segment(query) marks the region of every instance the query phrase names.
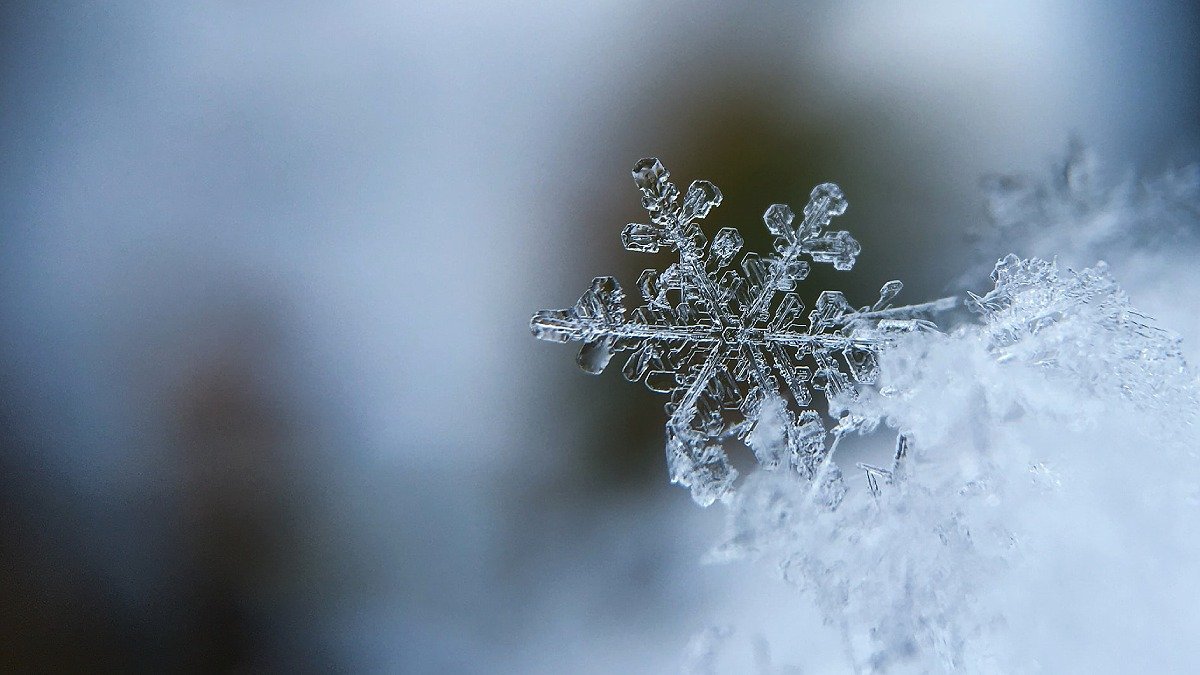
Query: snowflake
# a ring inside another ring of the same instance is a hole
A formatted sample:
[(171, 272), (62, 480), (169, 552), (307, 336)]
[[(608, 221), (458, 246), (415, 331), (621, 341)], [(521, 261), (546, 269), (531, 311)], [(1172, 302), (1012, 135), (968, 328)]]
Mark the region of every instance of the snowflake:
[(839, 291), (823, 291), (804, 322), (804, 304), (794, 289), (809, 273), (811, 263), (830, 264), (838, 271), (851, 270), (862, 247), (847, 231), (828, 231), (831, 219), (843, 213), (848, 205), (839, 186), (827, 182), (814, 188), (800, 220), (786, 204), (770, 205), (762, 219), (775, 240), (772, 254), (744, 253), (737, 268), (730, 266), (745, 243), (736, 228), (721, 228), (709, 243), (698, 223), (723, 201), (721, 192), (711, 181), (693, 181), (683, 198), (657, 158), (639, 160), (632, 173), (651, 222), (628, 224), (620, 235), (626, 250), (654, 253), (666, 248), (679, 256), (665, 271), (643, 270), (637, 284), (645, 303), (626, 317), (621, 286), (612, 276), (597, 277), (573, 308), (537, 311), (530, 323), (533, 335), (544, 340), (584, 343), (576, 360), (585, 371), (598, 375), (617, 352), (630, 352), (623, 369), (626, 379), (643, 382), (653, 391), (669, 394), (666, 453), (672, 482), (689, 487), (696, 502), (707, 505), (730, 494), (737, 475), (722, 447), (732, 437), (745, 441), (762, 467), (769, 470), (787, 466), (812, 483), (813, 497), (835, 507), (844, 492), (840, 471), (831, 460), (838, 441), (846, 432), (872, 430), (878, 420), (845, 413), (829, 431), (812, 404), (814, 389), (826, 398), (833, 413), (844, 409), (844, 402), (856, 398), (856, 386), (875, 382), (879, 352), (899, 334), (933, 327), (917, 315), (952, 307), (953, 298), (903, 308), (890, 305), (903, 286), (898, 280), (886, 283), (874, 305), (855, 309)]

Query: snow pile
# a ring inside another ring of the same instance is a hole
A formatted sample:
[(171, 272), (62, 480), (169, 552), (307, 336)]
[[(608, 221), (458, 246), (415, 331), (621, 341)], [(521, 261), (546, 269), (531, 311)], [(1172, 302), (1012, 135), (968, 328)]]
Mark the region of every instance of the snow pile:
[[(714, 553), (715, 558), (757, 557), (779, 565), (841, 632), (847, 661), (858, 671), (1066, 672), (1187, 670), (1200, 652), (1191, 638), (1200, 626), (1200, 477), (1195, 420), (1200, 386), (1181, 353), (1179, 340), (1134, 309), (1104, 263), (1075, 272), (1049, 260), (1009, 256), (995, 264), (992, 291), (969, 297), (975, 317), (947, 333), (917, 332), (905, 336), (879, 358), (878, 387), (840, 401), (833, 411), (881, 421), (901, 432), (902, 448), (892, 469), (872, 469), (872, 489), (851, 490), (833, 510), (810, 497), (812, 485), (787, 475), (757, 472), (746, 480), (731, 504), (727, 539)], [(1077, 207), (1067, 229), (1086, 221), (1104, 232), (1075, 232), (1079, 241), (1108, 241), (1121, 229), (1111, 219), (1127, 216), (1134, 226), (1163, 211), (1162, 200), (1143, 201), (1154, 209), (1134, 208), (1126, 198), (1114, 215), (1110, 198), (1095, 198), (1095, 214)], [(1026, 211), (1061, 215), (1060, 207), (1039, 203)]]

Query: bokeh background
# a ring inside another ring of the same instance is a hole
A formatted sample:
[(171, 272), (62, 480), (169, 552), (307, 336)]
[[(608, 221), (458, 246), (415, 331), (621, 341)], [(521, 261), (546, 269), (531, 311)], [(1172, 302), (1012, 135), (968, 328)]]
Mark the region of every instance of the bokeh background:
[(774, 201), (802, 205), (812, 184), (838, 181), (852, 204), (840, 221), (865, 247), (852, 274), (814, 274), (811, 288), (837, 287), (866, 304), (884, 280), (902, 278), (912, 303), (954, 292), (975, 252), (966, 233), (983, 218), (980, 177), (995, 172), (1048, 170), (1077, 136), (1114, 172), (1153, 173), (1200, 158), (1200, 18), (1188, 2), (872, 3), (585, 3), (6, 2), (0, 8), (0, 556), (0, 667), (231, 670), (279, 669), (414, 672), (660, 672), (678, 667), (690, 638), (713, 624), (751, 622), (811, 644), (816, 664), (831, 647), (819, 619), (762, 570), (699, 563), (721, 525), (720, 508), (703, 510), (665, 480), (661, 399), (611, 373), (592, 379), (576, 369), (571, 348), (533, 341), (526, 325), (533, 310), (570, 306), (594, 275), (615, 274), (630, 289), (640, 270), (663, 261), (621, 250), (620, 227), (641, 217), (628, 170), (640, 156), (659, 155), (681, 183), (710, 178), (726, 196), (705, 227), (740, 226), (751, 250), (765, 246), (758, 217)]

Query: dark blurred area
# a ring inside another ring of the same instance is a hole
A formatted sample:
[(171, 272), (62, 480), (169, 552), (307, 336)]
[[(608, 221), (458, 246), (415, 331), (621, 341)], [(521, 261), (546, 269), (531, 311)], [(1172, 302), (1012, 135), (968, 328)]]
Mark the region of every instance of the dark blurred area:
[(667, 483), (662, 450), (663, 399), (610, 373), (591, 379), (575, 368), (572, 350), (532, 340), (526, 322), (535, 309), (570, 306), (594, 275), (615, 274), (627, 288), (660, 258), (622, 251), (620, 227), (643, 217), (628, 171), (640, 156), (659, 155), (680, 184), (709, 178), (726, 196), (705, 228), (740, 227), (750, 251), (768, 246), (760, 214), (776, 201), (802, 207), (813, 184), (838, 181), (851, 204), (839, 223), (864, 245), (854, 272), (813, 271), (807, 292), (840, 287), (855, 303), (869, 304), (884, 281), (903, 278), (910, 303), (956, 292), (970, 225), (983, 216), (978, 181), (985, 173), (1046, 167), (1075, 135), (1132, 171), (1194, 161), (1200, 146), (1197, 10), (1186, 3), (1009, 3), (970, 10), (953, 3), (699, 5), (582, 3), (570, 6), (257, 3), (9, 3), (0, 7), (0, 146), (3, 158), (0, 247), (0, 549), (5, 670), (528, 672), (655, 672), (674, 668), (688, 637), (712, 618), (756, 612), (753, 582), (698, 563), (721, 519)]

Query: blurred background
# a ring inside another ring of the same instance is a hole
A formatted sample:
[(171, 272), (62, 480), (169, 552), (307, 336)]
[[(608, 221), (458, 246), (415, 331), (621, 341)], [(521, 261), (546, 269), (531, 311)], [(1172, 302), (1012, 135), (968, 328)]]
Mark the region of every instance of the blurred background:
[(590, 378), (575, 367), (572, 348), (534, 341), (527, 328), (533, 310), (571, 306), (593, 276), (614, 273), (627, 288), (660, 258), (622, 251), (619, 230), (643, 216), (628, 171), (640, 156), (660, 156), (680, 184), (707, 177), (726, 195), (705, 228), (741, 227), (750, 251), (767, 245), (759, 216), (774, 201), (801, 207), (814, 183), (838, 181), (852, 205), (838, 223), (864, 244), (854, 272), (814, 274), (809, 288), (843, 288), (856, 304), (872, 302), (882, 281), (903, 278), (910, 303), (965, 289), (954, 285), (974, 254), (966, 233), (983, 218), (980, 177), (994, 172), (1047, 171), (1078, 136), (1114, 171), (1154, 173), (1200, 157), (1200, 18), (1189, 2), (881, 3), (654, 3), (7, 2), (0, 6), (0, 528), (0, 668), (104, 668), (215, 671), (277, 669), (419, 672), (660, 672), (677, 668), (690, 638), (713, 624), (751, 622), (807, 643), (819, 665), (826, 628), (762, 571), (699, 563), (723, 523), (719, 506), (703, 511), (665, 478), (662, 399), (612, 373)]

